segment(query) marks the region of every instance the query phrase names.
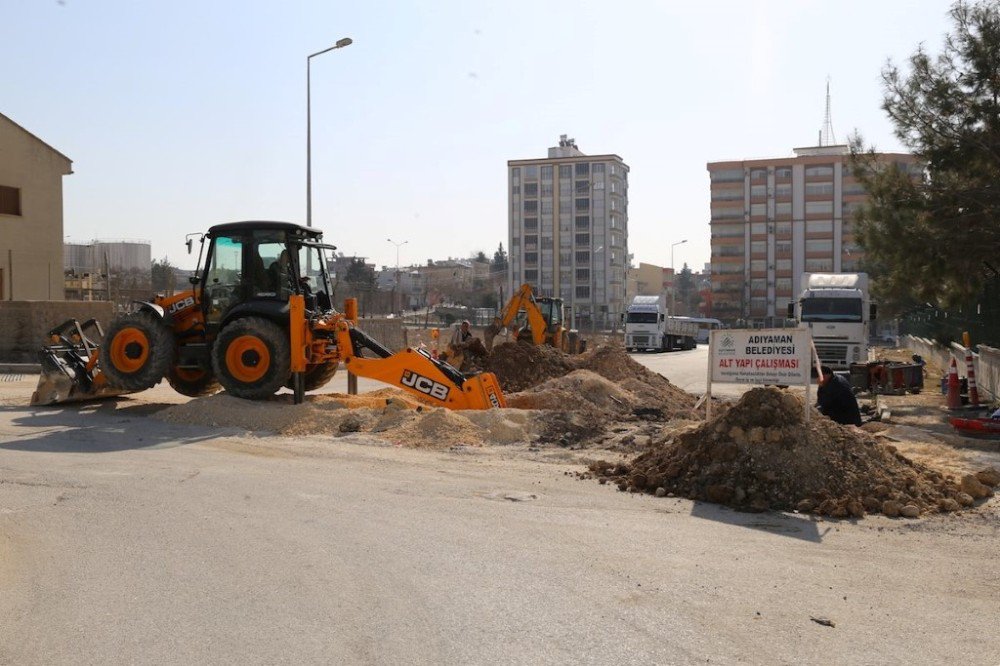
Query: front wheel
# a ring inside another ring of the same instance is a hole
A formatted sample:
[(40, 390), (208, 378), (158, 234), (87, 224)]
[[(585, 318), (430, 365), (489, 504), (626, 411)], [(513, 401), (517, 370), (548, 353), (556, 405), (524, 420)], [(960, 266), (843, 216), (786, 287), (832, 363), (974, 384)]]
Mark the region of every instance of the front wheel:
[(215, 375), (228, 393), (240, 398), (256, 400), (267, 398), (279, 390), (290, 379), (290, 346), (286, 330), (269, 320), (257, 317), (248, 317), (231, 322), (219, 333), (213, 348), (212, 359)]
[[(339, 361), (307, 366), (304, 376), (304, 391), (312, 391), (318, 389), (324, 386), (333, 378), (337, 371), (339, 365)], [(290, 378), (286, 384), (287, 388), (294, 390), (294, 385), (293, 378)]]
[(100, 351), (101, 370), (106, 375), (109, 385), (115, 388), (133, 391), (140, 391), (153, 387), (164, 377), (172, 361), (175, 352), (172, 332), (162, 320), (149, 312), (135, 312), (123, 316), (113, 321), (104, 338)]
[(207, 370), (182, 368), (172, 365), (167, 375), (168, 382), (173, 389), (183, 395), (190, 397), (200, 397), (214, 394), (220, 390), (220, 385), (213, 373)]

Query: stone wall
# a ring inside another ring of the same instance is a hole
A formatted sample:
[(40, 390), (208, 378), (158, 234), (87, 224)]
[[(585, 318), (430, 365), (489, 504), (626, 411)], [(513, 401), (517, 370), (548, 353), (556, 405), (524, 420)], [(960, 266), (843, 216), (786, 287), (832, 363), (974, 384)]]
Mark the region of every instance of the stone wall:
[(110, 302), (55, 301), (0, 301), (0, 362), (15, 363), (38, 363), (37, 351), (48, 341), (46, 336), (51, 329), (70, 318), (78, 319), (81, 323), (94, 316), (106, 327), (112, 320), (112, 308)]

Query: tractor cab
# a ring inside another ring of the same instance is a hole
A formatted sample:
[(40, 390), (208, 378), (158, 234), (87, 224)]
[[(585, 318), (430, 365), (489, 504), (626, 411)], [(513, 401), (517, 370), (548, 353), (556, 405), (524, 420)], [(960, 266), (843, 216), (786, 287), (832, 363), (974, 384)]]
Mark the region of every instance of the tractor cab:
[(206, 326), (210, 331), (216, 330), (227, 321), (246, 314), (262, 315), (275, 320), (286, 319), (288, 314), (288, 300), (291, 295), (303, 294), (308, 310), (329, 310), (331, 306), (331, 291), (324, 250), (334, 248), (323, 244), (321, 231), (286, 222), (258, 222), (254, 221), (223, 224), (211, 227), (206, 235), (209, 242), (205, 260), (197, 278), (202, 293), (201, 304)]
[(554, 334), (562, 327), (563, 321), (563, 303), (561, 298), (545, 297), (536, 297), (536, 303), (546, 323), (548, 334)]

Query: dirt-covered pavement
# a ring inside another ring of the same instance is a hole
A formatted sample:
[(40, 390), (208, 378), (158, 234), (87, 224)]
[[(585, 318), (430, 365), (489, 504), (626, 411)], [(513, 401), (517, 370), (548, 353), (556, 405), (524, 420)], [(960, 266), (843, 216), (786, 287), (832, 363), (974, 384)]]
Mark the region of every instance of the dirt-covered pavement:
[[(348, 413), (333, 396), (311, 406), (310, 418), (336, 420), (336, 429), (296, 432), (294, 418), (279, 436), (228, 422), (198, 425), (198, 410), (163, 388), (102, 405), (41, 409), (23, 407), (32, 382), (0, 382), (0, 663), (374, 662), (439, 663), (997, 663), (1000, 659), (996, 613), (1000, 596), (1000, 516), (995, 498), (968, 510), (907, 520), (871, 515), (861, 520), (833, 520), (792, 513), (741, 513), (709, 503), (627, 492), (575, 476), (589, 459), (631, 456), (664, 428), (697, 426), (688, 419), (651, 420), (601, 381), (583, 374), (589, 392), (645, 430), (613, 434), (609, 448), (573, 448), (558, 440), (487, 442), (482, 433), (529, 433), (526, 423), (468, 422), (477, 439), (457, 437), (436, 447), (409, 448), (407, 441), (456, 426), (446, 416), (417, 416), (405, 405), (377, 396), (370, 415), (342, 427)], [(900, 446), (931, 447), (925, 454), (957, 467), (995, 464), (1000, 456), (987, 442), (960, 449), (926, 434), (938, 426), (924, 409), (927, 425), (897, 423), (877, 435)], [(409, 439), (387, 439), (384, 432), (406, 432)], [(214, 409), (227, 413), (222, 395)]]

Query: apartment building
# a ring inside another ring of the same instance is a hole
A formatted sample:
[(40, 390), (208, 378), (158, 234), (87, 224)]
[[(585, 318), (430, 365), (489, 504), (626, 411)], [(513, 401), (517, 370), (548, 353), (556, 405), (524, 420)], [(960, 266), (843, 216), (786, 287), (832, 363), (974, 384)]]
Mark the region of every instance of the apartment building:
[[(863, 253), (856, 240), (853, 216), (869, 196), (852, 174), (848, 145), (830, 145), (793, 149), (794, 157), (708, 163), (711, 203), (711, 315), (727, 323), (754, 326), (780, 326), (785, 319), (788, 303), (795, 297), (803, 272), (857, 272)], [(922, 169), (913, 155), (885, 152), (878, 156), (883, 163), (894, 163), (916, 175)]]
[(530, 283), (538, 294), (561, 297), (570, 307), (577, 325), (609, 326), (625, 308), (626, 267), (628, 262), (628, 167), (619, 155), (607, 154), (589, 156), (580, 151), (574, 140), (562, 135), (558, 146), (548, 149), (548, 158), (508, 160), (509, 230), (509, 259), (507, 294), (523, 283)]

